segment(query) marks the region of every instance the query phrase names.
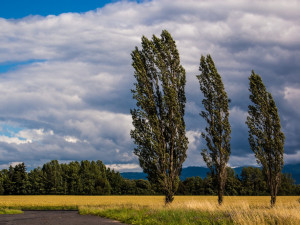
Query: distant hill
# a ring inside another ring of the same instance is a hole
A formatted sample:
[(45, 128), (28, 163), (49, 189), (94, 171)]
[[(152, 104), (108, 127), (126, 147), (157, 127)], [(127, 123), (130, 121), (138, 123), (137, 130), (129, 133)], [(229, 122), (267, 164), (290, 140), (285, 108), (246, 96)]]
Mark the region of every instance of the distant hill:
[(124, 172), (120, 173), (123, 178), (130, 179), (147, 179), (147, 174), (146, 174), (142, 172)]
[(210, 170), (208, 168), (204, 167), (185, 167), (187, 168), (183, 168), (181, 174), (180, 179), (183, 180), (184, 180), (189, 177), (194, 177), (198, 176), (202, 178), (205, 178), (206, 177), (208, 172), (210, 172)]
[(291, 164), (285, 165), (283, 169), (283, 173), (290, 173), (295, 180), (296, 184), (300, 184), (300, 163), (296, 164)]
[[(206, 177), (206, 176), (209, 171), (209, 169), (204, 167), (186, 167), (188, 168), (183, 168), (182, 171), (180, 178), (182, 180), (184, 180), (189, 177), (194, 177), (199, 176), (202, 178)], [(147, 174), (146, 174), (142, 172), (122, 172), (124, 173), (120, 173), (122, 177), (129, 179), (147, 179)]]
[[(182, 171), (180, 178), (182, 180), (184, 180), (189, 177), (194, 177), (198, 176), (204, 179), (209, 171), (209, 169), (205, 167), (186, 167), (188, 168), (183, 168)], [(289, 164), (284, 166), (283, 173), (291, 173), (296, 182), (296, 184), (300, 184), (300, 163), (298, 164)], [(128, 179), (147, 179), (147, 174), (146, 174), (142, 172), (125, 172), (121, 173), (121, 176)], [(241, 171), (242, 171), (243, 167), (237, 167), (235, 168), (234, 169), (236, 174), (240, 175)]]

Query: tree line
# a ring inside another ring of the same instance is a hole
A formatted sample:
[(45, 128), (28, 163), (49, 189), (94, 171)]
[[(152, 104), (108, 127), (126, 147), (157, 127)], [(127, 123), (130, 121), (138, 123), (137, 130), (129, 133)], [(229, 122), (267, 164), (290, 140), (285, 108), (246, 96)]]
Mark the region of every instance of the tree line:
[[(227, 178), (226, 183), (224, 189), (224, 195), (229, 196), (265, 196), (269, 194), (268, 186), (261, 168), (253, 167), (244, 167), (242, 170), (240, 175), (235, 174), (235, 172), (232, 168), (228, 167), (226, 168), (227, 174)], [(209, 173), (206, 178), (202, 179), (199, 177), (193, 177), (187, 178), (183, 181), (179, 183), (178, 190), (176, 194), (181, 195), (218, 195), (218, 187), (216, 183), (218, 181)], [(287, 195), (292, 196), (300, 194), (300, 185), (296, 185), (294, 180), (290, 174), (281, 174), (281, 181), (278, 193), (278, 195), (285, 196)]]
[[(76, 161), (68, 163), (60, 163), (56, 160), (52, 160), (41, 167), (38, 167), (26, 173), (26, 167), (24, 163), (19, 164), (0, 171), (0, 195), (11, 195), (160, 195), (164, 194), (164, 189), (146, 180), (141, 179), (135, 180), (131, 180), (123, 178), (120, 173), (108, 168), (100, 161)], [(236, 175), (233, 169), (228, 167), (227, 170), (227, 180), (224, 191), (224, 195), (268, 195), (268, 190), (261, 168), (246, 167), (242, 169), (240, 176)], [(212, 175), (208, 174), (204, 179), (197, 177), (191, 177), (179, 182), (178, 189), (176, 195), (216, 195), (218, 192), (216, 183)], [(281, 185), (279, 191), (279, 195), (300, 195), (300, 185), (296, 185), (290, 174), (283, 174)]]
[[(180, 184), (179, 178), (182, 169), (182, 165), (185, 160), (188, 146), (188, 141), (186, 134), (184, 117), (186, 100), (185, 93), (186, 76), (185, 70), (181, 64), (179, 54), (174, 40), (168, 31), (163, 30), (160, 37), (153, 35), (151, 40), (144, 36), (141, 40), (141, 48), (136, 47), (132, 52), (132, 64), (136, 81), (132, 90), (133, 98), (136, 102), (136, 108), (130, 110), (134, 128), (131, 132), (131, 136), (136, 146), (133, 152), (138, 156), (140, 165), (151, 183), (162, 187), (165, 198), (165, 205), (172, 202)], [(231, 127), (229, 121), (229, 106), (230, 100), (227, 95), (222, 79), (211, 56), (207, 55), (200, 58), (199, 75), (195, 76), (199, 82), (202, 98), (203, 110), (199, 113), (206, 123), (206, 127), (202, 128), (202, 136), (206, 143), (206, 148), (202, 149), (203, 159), (210, 170), (218, 196), (218, 204), (222, 204), (226, 186), (229, 180), (227, 167), (231, 152)], [(249, 86), (251, 105), (248, 106), (248, 116), (245, 122), (249, 129), (249, 145), (262, 169), (267, 187), (271, 198), (271, 206), (275, 206), (277, 193), (280, 189), (280, 184), (283, 178), (281, 174), (284, 163), (283, 157), (285, 136), (281, 130), (281, 126), (277, 108), (272, 96), (267, 90), (260, 76), (253, 71), (249, 77)]]

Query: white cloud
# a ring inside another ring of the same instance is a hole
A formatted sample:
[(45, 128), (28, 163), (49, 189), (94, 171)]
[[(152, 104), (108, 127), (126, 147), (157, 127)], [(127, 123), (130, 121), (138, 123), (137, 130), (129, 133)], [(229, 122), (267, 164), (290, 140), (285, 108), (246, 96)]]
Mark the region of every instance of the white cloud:
[(229, 110), (230, 116), (232, 119), (233, 120), (238, 124), (240, 124), (244, 125), (245, 122), (247, 118), (248, 114), (248, 112), (244, 111), (240, 108), (236, 106), (233, 106), (235, 107), (231, 107), (233, 108)]
[(295, 87), (285, 87), (284, 90), (284, 98), (289, 104), (292, 108), (299, 112), (300, 110), (300, 104), (294, 104), (298, 102), (299, 102), (300, 96), (300, 89)]
[(10, 144), (23, 144), (30, 143), (33, 141), (31, 140), (26, 139), (24, 140), (20, 139), (17, 137), (16, 137), (0, 136), (0, 142), (4, 142)]
[(189, 102), (189, 100), (186, 104), (186, 112), (189, 113), (197, 115), (199, 115), (200, 111), (201, 113), (201, 108), (198, 106), (197, 106), (195, 102)]
[(186, 136), (188, 137), (189, 142), (188, 149), (192, 151), (193, 151), (197, 150), (200, 146), (201, 132), (197, 130), (190, 130), (186, 132)]
[(44, 129), (36, 129), (28, 130), (30, 129), (28, 129), (20, 130), (20, 131), (16, 133), (11, 132), (11, 136), (1, 135), (0, 138), (0, 142), (4, 142), (10, 144), (15, 144), (19, 145), (20, 144), (24, 144), (31, 143), (35, 141), (39, 141), (43, 139), (45, 135), (53, 135), (53, 131), (51, 130), (48, 132), (44, 132)]
[(0, 164), (0, 169), (7, 169), (10, 167), (8, 166), (16, 167), (14, 166), (24, 163), (22, 162), (11, 162), (7, 164)]
[(229, 163), (228, 161), (228, 166), (233, 167), (250, 166), (258, 166), (256, 159), (253, 153), (249, 154), (240, 156), (234, 155), (230, 156)]
[(295, 153), (291, 154), (284, 154), (284, 158), (285, 164), (290, 164), (299, 163), (300, 161), (300, 150), (297, 150)]
[(24, 162), (12, 162), (9, 164), (13, 167), (15, 167), (15, 166), (23, 163)]
[(107, 164), (105, 165), (111, 169), (114, 169), (115, 171), (124, 172), (141, 172), (142, 170), (138, 164)]
[(39, 141), (43, 139), (46, 135), (52, 135), (54, 134), (52, 130), (45, 132), (44, 129), (34, 129), (30, 130), (26, 129), (19, 131), (16, 135), (16, 137), (27, 140), (30, 144), (31, 143), (34, 141)]
[(204, 146), (204, 144), (200, 141), (204, 140), (201, 138), (201, 131), (199, 130), (189, 130), (186, 132), (186, 136), (187, 136), (189, 141), (187, 153), (187, 158), (183, 165), (183, 167), (194, 166), (206, 166), (201, 155), (201, 151)]
[(75, 137), (67, 136), (64, 137), (64, 138), (66, 142), (74, 143), (78, 143), (76, 142), (81, 141)]

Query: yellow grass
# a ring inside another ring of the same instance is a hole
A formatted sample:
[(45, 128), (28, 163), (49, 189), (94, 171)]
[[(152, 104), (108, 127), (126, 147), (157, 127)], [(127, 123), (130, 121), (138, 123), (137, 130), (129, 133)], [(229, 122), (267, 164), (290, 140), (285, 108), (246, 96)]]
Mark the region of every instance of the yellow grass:
[[(276, 207), (270, 208), (270, 196), (235, 196), (231, 197), (227, 196), (224, 199), (224, 203), (222, 206), (218, 206), (216, 196), (176, 196), (174, 201), (169, 208), (172, 209), (195, 210), (213, 212), (220, 212), (227, 215), (237, 224), (300, 224), (300, 207), (299, 196), (279, 196), (276, 203)], [(0, 207), (17, 207), (15, 208), (42, 206), (40, 207), (55, 206), (82, 207), (99, 207), (103, 206), (110, 207), (129, 205), (137, 207), (145, 206), (154, 209), (164, 208), (164, 196), (0, 196)]]
[(250, 224), (248, 225), (257, 224), (255, 225), (264, 224), (280, 224), (284, 225), (289, 224), (293, 225), (300, 224), (300, 196), (282, 196), (278, 197), (276, 205), (273, 209), (270, 206), (270, 196), (239, 196), (225, 197), (224, 204), (220, 207), (216, 202), (217, 199), (210, 199), (214, 197), (211, 197), (205, 200), (205, 196), (200, 196), (202, 199), (202, 201), (194, 197), (192, 197), (196, 199), (189, 201), (179, 201), (171, 207), (178, 208), (183, 208), (196, 210), (203, 211), (208, 211), (213, 213), (220, 212), (230, 216), (233, 221), (237, 224)]
[(159, 205), (163, 206), (164, 200), (164, 196), (73, 196), (51, 195), (46, 195), (24, 196), (9, 196), (0, 196), (0, 207), (23, 207), (46, 206), (72, 206), (76, 207), (81, 206), (90, 206), (113, 205), (121, 205), (128, 204), (146, 206)]
[[(31, 206), (84, 206), (113, 205), (122, 205), (127, 204), (153, 207), (164, 206), (164, 196), (79, 196), (47, 195), (19, 196), (11, 196), (7, 195), (5, 196), (0, 196), (0, 207), (8, 207)], [(224, 196), (224, 207), (243, 204), (249, 204), (250, 206), (269, 207), (270, 200), (270, 196)], [(196, 203), (217, 205), (217, 196), (176, 196), (172, 205), (173, 207), (194, 204)], [(277, 205), (288, 205), (291, 203), (295, 203), (300, 206), (298, 200), (300, 196), (279, 196), (277, 200)]]

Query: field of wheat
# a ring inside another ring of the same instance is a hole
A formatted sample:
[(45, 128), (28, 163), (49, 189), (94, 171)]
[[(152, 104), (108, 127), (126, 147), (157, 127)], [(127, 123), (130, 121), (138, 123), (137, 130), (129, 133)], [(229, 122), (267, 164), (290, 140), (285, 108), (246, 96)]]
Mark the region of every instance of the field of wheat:
[[(79, 209), (82, 214), (93, 214), (118, 219), (124, 222), (135, 224), (149, 224), (153, 223), (162, 224), (174, 224), (178, 223), (193, 224), (201, 224), (206, 216), (209, 223), (222, 224), (300, 224), (300, 196), (279, 196), (275, 208), (270, 208), (270, 197), (266, 196), (225, 196), (223, 206), (217, 205), (217, 196), (176, 196), (174, 202), (168, 207), (164, 206), (164, 196), (0, 196), (0, 208), (39, 209)], [(215, 222), (211, 221), (212, 217)], [(157, 216), (157, 221), (154, 220)]]

